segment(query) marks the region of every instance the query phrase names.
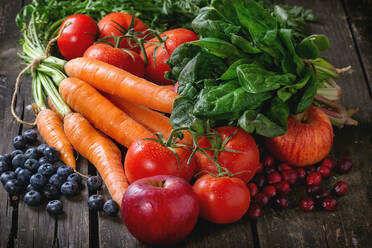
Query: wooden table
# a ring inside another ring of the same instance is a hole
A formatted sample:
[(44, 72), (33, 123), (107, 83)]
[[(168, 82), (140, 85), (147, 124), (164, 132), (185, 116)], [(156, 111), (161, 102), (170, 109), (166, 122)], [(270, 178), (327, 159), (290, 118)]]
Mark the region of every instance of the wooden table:
[[(372, 18), (370, 14), (372, 10), (372, 0), (322, 0), (304, 1), (288, 0), (284, 3), (301, 5), (312, 8), (322, 25), (312, 25), (313, 32), (327, 34), (331, 42), (331, 49), (323, 55), (340, 68), (351, 64), (353, 69), (337, 81), (344, 89), (342, 103), (348, 107), (359, 107), (360, 111), (354, 116), (361, 124), (357, 127), (347, 127), (336, 131), (333, 152), (334, 157), (348, 156), (354, 160), (353, 172), (342, 176), (337, 175), (328, 181), (329, 186), (337, 180), (345, 180), (349, 185), (349, 194), (339, 199), (337, 212), (316, 211), (308, 214), (300, 211), (296, 202), (302, 193), (295, 193), (288, 209), (280, 211), (267, 208), (258, 222), (251, 222), (246, 217), (236, 223), (228, 225), (216, 225), (200, 220), (192, 233), (180, 246), (185, 247), (311, 247), (372, 247), (372, 89)], [(43, 207), (32, 209), (28, 207), (21, 201), (11, 201), (1, 185), (0, 190), (0, 247), (147, 247), (129, 234), (119, 218), (107, 218), (88, 210), (86, 201), (90, 192), (85, 188), (79, 197), (69, 200), (63, 199), (66, 214), (57, 220), (50, 217)], [(1, 0), (0, 7), (0, 153), (8, 152), (12, 149), (11, 138), (28, 128), (18, 124), (10, 114), (10, 101), (16, 77), (22, 67), (17, 53), (19, 49), (18, 41), (20, 34), (14, 22), (16, 14), (27, 1), (15, 0)], [(27, 120), (33, 120), (34, 116), (27, 106), (32, 102), (30, 86), (30, 78), (26, 77), (21, 88), (21, 92), (16, 101), (16, 112)], [(85, 159), (79, 158), (78, 169), (84, 173), (95, 174), (95, 170)]]

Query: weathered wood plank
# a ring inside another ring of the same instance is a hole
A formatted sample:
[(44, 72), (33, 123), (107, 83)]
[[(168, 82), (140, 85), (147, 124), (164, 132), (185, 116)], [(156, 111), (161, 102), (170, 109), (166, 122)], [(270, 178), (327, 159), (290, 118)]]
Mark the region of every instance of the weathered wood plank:
[(372, 18), (370, 14), (372, 11), (372, 0), (361, 0), (357, 1), (347, 0), (343, 0), (346, 10), (345, 10), (348, 20), (351, 25), (354, 39), (355, 39), (359, 54), (364, 66), (364, 71), (368, 79), (370, 87), (370, 91), (372, 94), (372, 32), (371, 34), (372, 26)]
[[(1, 154), (10, 152), (13, 148), (11, 138), (19, 133), (20, 126), (11, 115), (10, 110), (11, 95), (13, 90), (13, 83), (15, 79), (15, 74), (18, 69), (18, 59), (16, 55), (15, 45), (19, 35), (17, 32), (12, 32), (14, 29), (14, 19), (16, 14), (21, 7), (21, 3), (18, 1), (2, 1), (0, 4), (0, 125), (1, 129), (0, 136), (0, 152)], [(17, 216), (18, 202), (10, 200), (7, 193), (1, 185), (0, 188), (0, 247), (6, 247), (14, 243), (14, 237), (17, 233)], [(20, 99), (16, 104), (16, 112), (21, 115), (23, 112), (23, 103)], [(13, 74), (9, 74), (8, 71), (13, 71)]]
[[(368, 247), (372, 242), (372, 238), (367, 234), (372, 232), (371, 224), (372, 214), (371, 196), (365, 191), (370, 185), (371, 170), (367, 167), (372, 164), (369, 162), (372, 140), (369, 134), (372, 128), (368, 128), (372, 119), (372, 108), (367, 86), (356, 51), (341, 2), (336, 0), (322, 1), (292, 1), (288, 0), (284, 3), (293, 4), (299, 4), (313, 9), (323, 25), (316, 25), (312, 28), (314, 33), (323, 33), (329, 36), (331, 43), (331, 49), (322, 54), (338, 67), (353, 65), (353, 70), (336, 81), (344, 88), (343, 104), (348, 107), (360, 107), (360, 112), (354, 117), (361, 122), (361, 127), (349, 127), (336, 131), (334, 150), (335, 157), (350, 156), (355, 163), (353, 171), (349, 174), (341, 176), (337, 175), (328, 181), (328, 186), (338, 180), (345, 180), (349, 185), (349, 195), (339, 199), (339, 206), (337, 211), (333, 212), (317, 211), (313, 213), (302, 213), (296, 204), (284, 211), (266, 210), (262, 218), (258, 220), (257, 226), (260, 243), (260, 247)], [(300, 199), (300, 195), (296, 196), (295, 203)]]

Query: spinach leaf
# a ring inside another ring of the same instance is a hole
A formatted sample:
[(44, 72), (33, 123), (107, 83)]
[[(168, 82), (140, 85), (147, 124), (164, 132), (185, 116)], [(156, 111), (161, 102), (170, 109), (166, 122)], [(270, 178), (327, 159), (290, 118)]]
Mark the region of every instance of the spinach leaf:
[(202, 118), (210, 118), (216, 120), (233, 120), (238, 118), (245, 110), (258, 108), (263, 102), (271, 97), (270, 93), (251, 94), (247, 92), (242, 88), (237, 80), (232, 80), (218, 85), (204, 88), (200, 93), (194, 106), (193, 113), (196, 116)]
[(283, 54), (284, 58), (282, 61), (282, 68), (283, 72), (288, 73), (293, 73), (298, 75), (302, 75), (304, 68), (304, 64), (300, 58), (297, 54), (292, 41), (292, 31), (289, 29), (280, 29), (279, 32), (279, 37), (283, 45), (286, 49), (286, 52)]
[(299, 79), (299, 81), (294, 84), (283, 87), (277, 91), (277, 95), (281, 100), (285, 102), (300, 89), (302, 89), (309, 81), (312, 77), (313, 73), (312, 69), (310, 67), (306, 67), (304, 76), (303, 77)]
[(218, 38), (229, 42), (231, 34), (236, 34), (240, 31), (241, 27), (227, 22), (223, 20), (223, 17), (218, 14), (214, 8), (208, 7), (204, 7), (199, 13), (197, 17), (193, 20), (192, 25), (194, 31), (201, 37), (209, 37)]
[(234, 6), (232, 6), (231, 1), (232, 0), (213, 0), (211, 1), (211, 5), (222, 17), (223, 15), (224, 19), (236, 25), (240, 25), (239, 20), (236, 13)]
[(203, 38), (198, 40), (190, 42), (192, 44), (197, 45), (204, 48), (210, 53), (216, 56), (223, 58), (238, 58), (242, 55), (238, 48), (236, 47), (232, 44), (226, 41), (216, 38)]
[(252, 93), (260, 93), (274, 90), (280, 88), (281, 85), (287, 85), (291, 83), (296, 79), (295, 75), (288, 73), (284, 74), (280, 74), (266, 70), (261, 66), (257, 64), (245, 64), (237, 66), (237, 70), (238, 78), (240, 83), (247, 92)]
[(238, 124), (241, 128), (249, 133), (251, 133), (255, 132), (260, 135), (267, 137), (274, 137), (283, 135), (286, 131), (284, 128), (278, 125), (263, 114), (253, 110), (248, 110), (243, 113), (243, 115), (238, 119)]
[(330, 46), (330, 43), (327, 36), (323, 35), (315, 34), (317, 35), (312, 35), (307, 37), (301, 41), (299, 45), (295, 48), (299, 56), (306, 59), (316, 59), (319, 55), (319, 51), (323, 51), (327, 50)]
[(224, 61), (220, 58), (204, 51), (201, 51), (193, 58), (189, 61), (179, 74), (178, 80), (179, 84), (178, 89), (178, 93), (182, 95), (184, 89), (187, 84), (193, 84), (204, 79), (215, 79), (219, 77), (222, 73), (226, 71), (227, 67)]
[(316, 77), (318, 81), (322, 81), (326, 80), (330, 78), (338, 78), (339, 76), (339, 74), (337, 72), (335, 67), (323, 58), (317, 58), (313, 60), (311, 60), (316, 72)]
[(238, 77), (237, 72), (237, 70), (236, 70), (239, 65), (250, 63), (252, 62), (252, 60), (248, 58), (242, 58), (244, 59), (240, 59), (231, 64), (229, 68), (223, 73), (219, 79), (220, 80), (229, 80), (234, 79)]
[(170, 80), (177, 81), (180, 73), (187, 63), (200, 52), (201, 48), (198, 46), (193, 45), (189, 43), (184, 43), (175, 49), (172, 54), (170, 58), (168, 59), (167, 64), (170, 66), (171, 70), (165, 73), (165, 77)]
[(231, 35), (231, 40), (232, 44), (233, 44), (239, 48), (244, 52), (248, 54), (257, 54), (262, 52), (261, 50), (257, 48), (249, 41), (241, 36), (234, 34)]

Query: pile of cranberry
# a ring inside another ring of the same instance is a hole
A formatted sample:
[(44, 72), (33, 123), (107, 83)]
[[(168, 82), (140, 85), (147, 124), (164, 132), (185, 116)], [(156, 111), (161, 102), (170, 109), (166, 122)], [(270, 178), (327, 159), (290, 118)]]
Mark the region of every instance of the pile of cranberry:
[(338, 160), (335, 168), (335, 163), (331, 158), (327, 157), (318, 165), (313, 165), (305, 167), (293, 167), (285, 163), (276, 164), (275, 158), (267, 154), (264, 158), (258, 169), (254, 178), (248, 185), (252, 199), (252, 203), (247, 213), (251, 219), (257, 219), (261, 214), (262, 208), (270, 204), (276, 208), (283, 209), (288, 207), (288, 196), (293, 189), (298, 185), (306, 185), (306, 197), (298, 202), (300, 209), (306, 212), (312, 211), (316, 208), (331, 211), (336, 209), (337, 203), (335, 196), (344, 196), (348, 191), (348, 185), (343, 181), (339, 181), (334, 184), (332, 190), (321, 187), (322, 181), (328, 179), (335, 170), (342, 174), (349, 172), (353, 166), (352, 161), (348, 158), (342, 158)]

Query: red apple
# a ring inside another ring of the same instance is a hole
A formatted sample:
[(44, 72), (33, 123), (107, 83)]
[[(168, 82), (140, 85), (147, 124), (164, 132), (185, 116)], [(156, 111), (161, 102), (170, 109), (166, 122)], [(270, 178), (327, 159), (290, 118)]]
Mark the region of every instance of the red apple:
[(296, 116), (289, 117), (287, 122), (288, 126), (287, 132), (283, 135), (278, 137), (266, 139), (266, 146), (272, 155), (279, 160), (299, 167), (314, 164), (325, 158), (330, 152), (333, 142), (333, 128), (326, 114), (318, 108), (314, 106), (310, 106), (308, 110), (304, 112), (300, 119)]
[(145, 243), (153, 245), (170, 245), (182, 241), (192, 230), (197, 221), (199, 213), (199, 204), (197, 196), (190, 184), (183, 179), (178, 177), (166, 175), (160, 175), (137, 180), (129, 186), (123, 197), (121, 210), (123, 219), (130, 233), (139, 240)]

